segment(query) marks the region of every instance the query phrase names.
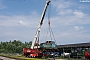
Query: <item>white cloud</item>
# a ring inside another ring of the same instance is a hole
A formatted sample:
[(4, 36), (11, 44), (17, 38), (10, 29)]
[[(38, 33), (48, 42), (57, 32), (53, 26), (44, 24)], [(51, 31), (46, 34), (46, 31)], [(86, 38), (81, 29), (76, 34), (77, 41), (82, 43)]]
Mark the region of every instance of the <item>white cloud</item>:
[[(67, 30), (60, 32), (59, 30), (59, 33), (55, 33), (54, 31), (55, 35), (55, 36), (57, 44), (64, 44), (77, 43), (85, 42), (89, 42), (90, 38), (90, 34), (86, 34), (89, 33), (90, 33), (90, 29), (89, 31), (83, 30), (85, 29), (78, 31), (76, 31), (71, 28), (72, 29), (67, 29)], [(61, 42), (63, 43), (60, 43)]]
[(23, 26), (33, 27), (37, 27), (38, 21), (40, 20), (38, 15), (36, 16), (35, 14), (35, 16), (31, 14), (32, 15), (27, 16), (23, 15), (16, 15), (8, 16), (0, 15), (0, 26), (9, 27), (14, 27), (12, 26), (17, 27), (21, 26), (25, 27)]
[[(28, 40), (31, 41), (33, 39), (34, 33), (36, 32), (33, 30), (35, 28), (36, 29), (35, 27), (37, 27), (37, 25), (36, 24), (33, 24), (33, 23), (36, 23), (37, 20), (36, 19), (38, 19), (38, 18), (34, 19), (32, 16), (0, 16), (0, 26), (1, 28), (0, 28), (0, 33), (1, 35), (0, 35), (0, 38), (2, 38), (3, 41), (5, 40), (5, 41), (8, 41), (8, 40), (14, 40), (14, 39), (18, 39), (22, 41), (28, 41)], [(32, 28), (32, 26), (34, 25), (34, 27)], [(32, 23), (33, 25), (29, 24)], [(28, 26), (27, 28), (26, 26)], [(31, 39), (30, 37), (32, 37)], [(32, 17), (32, 18), (31, 18)], [(30, 39), (30, 40), (29, 39)]]
[(27, 26), (29, 25), (21, 20), (18, 22), (22, 25)]
[(85, 14), (83, 12), (79, 11), (74, 11), (73, 14), (74, 12), (75, 16), (81, 18), (85, 16)]
[(83, 27), (75, 26), (74, 25), (74, 29), (77, 31), (80, 31), (78, 30), (83, 29)]
[[(72, 0), (74, 1), (69, 0), (65, 1), (67, 0), (58, 0), (53, 2), (52, 1), (52, 5), (55, 9), (56, 7), (56, 12), (55, 12), (57, 15), (53, 17), (52, 16), (51, 22), (52, 20), (52, 25), (53, 25), (55, 29), (58, 29), (56, 30), (55, 31), (55, 36), (57, 41), (58, 39), (57, 43), (60, 44), (59, 42), (63, 42), (64, 44), (67, 43), (65, 44), (70, 43), (75, 43), (82, 42), (86, 42), (90, 40), (90, 36), (89, 38), (90, 34), (89, 26), (88, 26), (90, 23), (90, 15), (86, 13), (86, 12), (82, 10), (82, 7), (80, 3), (79, 5), (76, 1)], [(82, 27), (86, 25), (87, 25), (87, 27)], [(86, 4), (85, 6), (86, 6), (89, 8)], [(87, 7), (83, 8), (85, 9)]]
[(38, 16), (38, 13), (36, 11), (32, 11), (31, 13), (30, 11), (31, 15)]
[(82, 9), (89, 9), (90, 5), (87, 5), (82, 4), (78, 5), (79, 7), (77, 8)]
[(37, 16), (36, 14), (35, 11), (34, 13), (27, 16), (28, 15), (14, 15), (10, 16), (0, 15), (0, 35), (1, 33), (0, 38), (3, 38), (1, 39), (7, 41), (5, 40), (9, 41), (8, 40), (18, 39), (22, 41), (32, 41), (34, 37), (36, 29), (40, 19), (39, 17), (40, 17), (37, 12)]
[(58, 11), (59, 16), (60, 15), (71, 14), (73, 12), (70, 8), (69, 10), (62, 10)]
[(2, 2), (2, 0), (0, 0), (0, 9), (3, 9), (7, 7), (8, 6), (5, 6)]
[(75, 3), (68, 0), (69, 1), (64, 0), (60, 0), (56, 1), (53, 0), (52, 3), (52, 5), (56, 7), (58, 9), (56, 10), (66, 8), (70, 7), (75, 4)]

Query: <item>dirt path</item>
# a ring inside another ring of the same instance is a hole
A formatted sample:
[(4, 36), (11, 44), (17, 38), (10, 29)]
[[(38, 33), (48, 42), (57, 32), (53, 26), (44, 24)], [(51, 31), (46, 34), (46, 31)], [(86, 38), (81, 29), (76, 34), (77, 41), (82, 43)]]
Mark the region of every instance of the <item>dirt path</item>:
[(0, 60), (15, 60), (17, 59), (13, 59), (5, 57), (0, 56)]

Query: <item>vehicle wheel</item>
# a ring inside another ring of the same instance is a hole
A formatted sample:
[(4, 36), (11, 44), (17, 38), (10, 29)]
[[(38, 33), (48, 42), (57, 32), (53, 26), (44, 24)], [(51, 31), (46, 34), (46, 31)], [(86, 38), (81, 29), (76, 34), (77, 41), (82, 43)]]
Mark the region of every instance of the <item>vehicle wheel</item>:
[(33, 57), (31, 56), (30, 56), (31, 58)]
[(29, 57), (30, 57), (30, 55), (26, 56)]

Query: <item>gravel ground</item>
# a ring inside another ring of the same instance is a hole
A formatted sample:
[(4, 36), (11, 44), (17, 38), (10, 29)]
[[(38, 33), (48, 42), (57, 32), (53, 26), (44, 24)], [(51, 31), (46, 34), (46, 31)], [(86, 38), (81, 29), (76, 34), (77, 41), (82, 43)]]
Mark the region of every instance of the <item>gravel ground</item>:
[(5, 57), (0, 56), (0, 60), (15, 60), (17, 59), (13, 59)]

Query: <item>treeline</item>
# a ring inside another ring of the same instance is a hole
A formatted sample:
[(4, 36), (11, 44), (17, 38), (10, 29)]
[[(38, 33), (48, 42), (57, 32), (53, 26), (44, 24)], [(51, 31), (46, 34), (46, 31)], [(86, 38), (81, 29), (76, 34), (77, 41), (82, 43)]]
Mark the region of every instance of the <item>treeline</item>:
[(32, 43), (30, 40), (30, 42), (26, 42), (24, 43), (19, 40), (10, 41), (12, 40), (8, 41), (10, 42), (0, 42), (0, 53), (20, 53), (18, 54), (23, 53), (23, 48), (30, 48)]

